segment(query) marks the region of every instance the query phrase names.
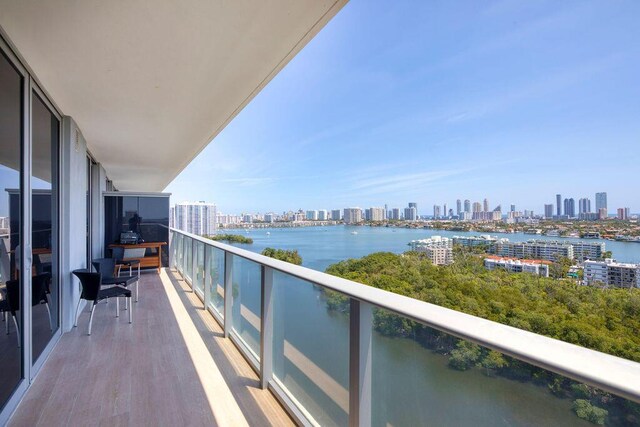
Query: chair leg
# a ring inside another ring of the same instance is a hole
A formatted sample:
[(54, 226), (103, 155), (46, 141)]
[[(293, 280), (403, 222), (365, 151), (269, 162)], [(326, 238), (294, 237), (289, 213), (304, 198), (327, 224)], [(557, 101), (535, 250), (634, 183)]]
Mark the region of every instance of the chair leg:
[(91, 335), (92, 323), (92, 321), (96, 305), (96, 301), (94, 301), (91, 308), (90, 317), (88, 327), (88, 335)]
[(132, 276), (132, 266), (130, 263), (129, 268), (129, 276)]
[(74, 327), (77, 327), (78, 320), (80, 307), (81, 303), (81, 299), (80, 297), (77, 305), (76, 312), (74, 320)]
[(139, 278), (136, 282), (136, 295), (135, 302), (138, 302), (139, 298)]
[(125, 310), (128, 310), (129, 308), (129, 299), (127, 298), (125, 298)]
[[(132, 315), (133, 309), (133, 304), (130, 304), (129, 315), (129, 323), (132, 324), (132, 319), (133, 313)], [(130, 298), (131, 297), (127, 298), (130, 299)]]
[(8, 313), (9, 312), (4, 312), (3, 318), (6, 324), (6, 333), (8, 336), (10, 332), (9, 328)]
[(114, 298), (116, 299), (116, 317), (119, 317), (119, 297)]
[(22, 347), (21, 346), (20, 333), (20, 329), (18, 325), (17, 320), (15, 315), (12, 315), (13, 321), (16, 328), (17, 334), (17, 338), (18, 348)]
[(51, 314), (50, 308), (47, 301), (47, 303), (45, 303), (46, 309), (47, 309), (50, 323), (50, 330), (53, 331), (53, 326)]

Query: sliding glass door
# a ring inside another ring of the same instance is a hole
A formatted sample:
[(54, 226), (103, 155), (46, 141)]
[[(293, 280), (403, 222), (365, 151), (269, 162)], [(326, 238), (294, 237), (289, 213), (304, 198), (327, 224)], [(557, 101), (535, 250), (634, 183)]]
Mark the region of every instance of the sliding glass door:
[(60, 336), (59, 235), (59, 195), (60, 119), (56, 111), (0, 37), (0, 325), (0, 425), (6, 420), (6, 415), (15, 406), (39, 368), (47, 352), (53, 347), (55, 338)]
[(33, 262), (31, 315), (32, 361), (36, 361), (59, 328), (59, 289), (57, 261), (59, 256), (58, 245), (58, 169), (60, 121), (35, 89), (32, 93), (31, 110), (31, 150), (32, 156), (31, 179), (32, 194), (31, 201), (31, 212), (32, 252)]
[(24, 98), (25, 79), (0, 50), (0, 304), (2, 319), (2, 328), (0, 334), (0, 408), (4, 406), (21, 381), (24, 376), (23, 361), (23, 331), (19, 326), (24, 324), (23, 319), (20, 276), (21, 267), (22, 229), (21, 215), (22, 185), (22, 160), (24, 112), (23, 106)]

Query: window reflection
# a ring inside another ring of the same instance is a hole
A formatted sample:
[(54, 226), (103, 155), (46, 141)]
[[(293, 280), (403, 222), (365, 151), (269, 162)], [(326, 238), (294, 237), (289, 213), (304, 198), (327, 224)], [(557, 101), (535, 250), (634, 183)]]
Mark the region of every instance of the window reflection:
[(22, 117), (22, 97), (23, 79), (0, 51), (0, 306), (2, 310), (2, 332), (0, 332), (0, 406), (2, 408), (22, 378), (21, 349), (21, 339), (16, 326), (22, 325), (18, 279), (20, 266), (20, 209), (19, 203), (12, 207), (10, 201), (13, 193), (19, 201), (20, 187), (20, 158), (22, 133), (21, 129)]

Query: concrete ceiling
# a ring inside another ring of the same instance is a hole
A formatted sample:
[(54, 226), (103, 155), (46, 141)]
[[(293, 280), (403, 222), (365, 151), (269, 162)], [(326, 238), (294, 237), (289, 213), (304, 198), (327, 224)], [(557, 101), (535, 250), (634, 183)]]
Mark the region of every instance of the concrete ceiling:
[(118, 189), (137, 191), (162, 191), (193, 159), (342, 7), (347, 0), (119, 0), (49, 0), (0, 0), (0, 25), (63, 114), (74, 117), (87, 140), (90, 151), (104, 167)]

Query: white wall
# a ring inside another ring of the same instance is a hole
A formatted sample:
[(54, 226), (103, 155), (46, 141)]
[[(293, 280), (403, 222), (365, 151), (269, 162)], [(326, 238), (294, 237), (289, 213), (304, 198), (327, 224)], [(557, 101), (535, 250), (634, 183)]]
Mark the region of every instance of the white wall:
[(62, 126), (63, 134), (62, 138), (61, 199), (62, 216), (61, 227), (61, 245), (62, 249), (61, 264), (62, 326), (64, 333), (73, 328), (76, 305), (80, 295), (78, 279), (70, 273), (75, 269), (86, 268), (86, 195), (87, 159), (86, 142), (73, 119), (67, 116), (63, 118)]

